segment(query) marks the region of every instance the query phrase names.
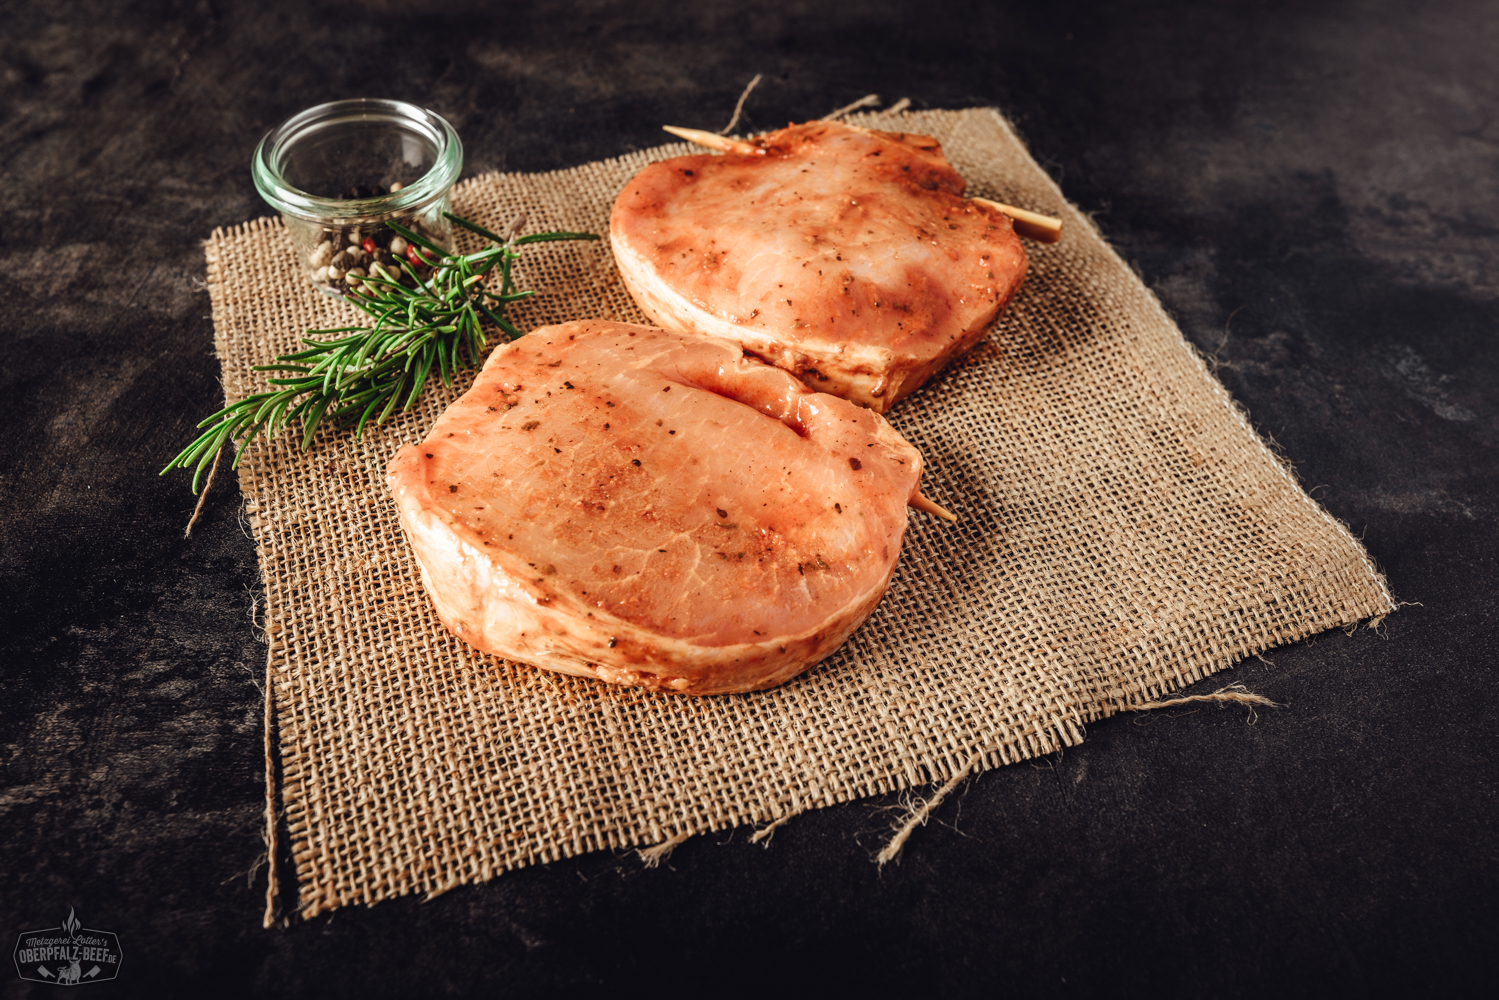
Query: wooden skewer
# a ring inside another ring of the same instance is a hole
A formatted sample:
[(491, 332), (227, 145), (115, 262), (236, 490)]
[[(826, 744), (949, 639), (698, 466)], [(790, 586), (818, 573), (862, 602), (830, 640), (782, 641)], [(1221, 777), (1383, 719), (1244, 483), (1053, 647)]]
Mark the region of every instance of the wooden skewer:
[(909, 506), (916, 509), (954, 523), (958, 520), (957, 516), (924, 496), (918, 490), (908, 502)]
[(1014, 228), (1017, 234), (1042, 243), (1055, 243), (1060, 239), (1062, 223), (1059, 219), (983, 198), (973, 197), (972, 201), (997, 210), (1010, 217), (1014, 223)]
[(719, 150), (726, 153), (738, 153), (750, 155), (764, 155), (765, 150), (749, 142), (735, 139), (703, 130), (673, 126), (663, 126), (664, 130), (692, 143)]
[[(1054, 243), (1060, 239), (1062, 224), (1060, 219), (990, 200), (976, 197), (970, 200), (1001, 212), (1012, 219), (1017, 234), (1041, 243)], [(689, 142), (729, 153), (738, 153), (750, 155), (765, 155), (766, 150), (747, 141), (734, 139), (703, 130), (673, 126), (663, 126), (664, 130)]]

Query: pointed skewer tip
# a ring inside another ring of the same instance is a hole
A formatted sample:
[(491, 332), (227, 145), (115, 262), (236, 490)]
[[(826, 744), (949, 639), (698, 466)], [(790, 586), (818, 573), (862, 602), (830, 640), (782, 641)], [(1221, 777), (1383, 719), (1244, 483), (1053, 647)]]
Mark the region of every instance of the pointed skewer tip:
[(749, 142), (719, 135), (705, 130), (666, 125), (662, 126), (664, 130), (689, 142), (728, 153), (737, 153), (753, 155), (764, 153), (760, 148)]
[(972, 197), (971, 201), (997, 210), (1011, 218), (1016, 234), (1043, 243), (1053, 243), (1059, 241), (1061, 236), (1062, 223), (1060, 219), (979, 197)]
[(909, 506), (926, 513), (931, 514), (952, 523), (956, 523), (959, 517), (918, 492), (908, 501)]

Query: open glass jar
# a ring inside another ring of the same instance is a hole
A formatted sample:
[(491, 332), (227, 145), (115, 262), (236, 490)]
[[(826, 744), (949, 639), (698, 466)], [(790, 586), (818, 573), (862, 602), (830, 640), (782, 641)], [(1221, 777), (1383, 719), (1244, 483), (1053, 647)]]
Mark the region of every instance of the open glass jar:
[(372, 290), (365, 282), (372, 276), (413, 285), (408, 268), (424, 278), (431, 270), (421, 251), (382, 225), (393, 220), (440, 246), (449, 248), (451, 192), (462, 166), (462, 145), (453, 127), (436, 113), (397, 100), (355, 99), (323, 104), (301, 112), (267, 134), (255, 151), (251, 169), (259, 194), (284, 217), (303, 270), (314, 285), (330, 295), (341, 296)]

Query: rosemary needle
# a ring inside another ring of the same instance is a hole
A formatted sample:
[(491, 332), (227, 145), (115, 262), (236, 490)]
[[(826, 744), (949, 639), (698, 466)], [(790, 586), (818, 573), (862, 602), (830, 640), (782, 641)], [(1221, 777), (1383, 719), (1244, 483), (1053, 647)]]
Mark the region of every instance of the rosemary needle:
[[(226, 443), (235, 446), (234, 467), (257, 433), (275, 434), (295, 420), (301, 423), (301, 449), (307, 449), (323, 419), (354, 428), (357, 439), (371, 420), (380, 425), (397, 407), (409, 410), (431, 377), (448, 384), (461, 369), (477, 364), (488, 339), (483, 326), (487, 319), (509, 339), (522, 335), (505, 317), (505, 306), (533, 294), (516, 288), (511, 271), (521, 245), (560, 240), (597, 240), (596, 234), (548, 232), (507, 239), (448, 212), (449, 219), (495, 244), (468, 255), (454, 255), (396, 222), (385, 223), (403, 238), (425, 250), (434, 270), (424, 281), (407, 261), (400, 262), (415, 288), (385, 277), (366, 276), (361, 284), (375, 293), (349, 296), (347, 300), (374, 318), (373, 328), (353, 326), (307, 331), (303, 350), (278, 356), (274, 364), (257, 366), (253, 370), (278, 373), (266, 381), (275, 388), (252, 394), (215, 412), (198, 424), (202, 433), (161, 471), (194, 467), (192, 490), (196, 495), (200, 477)], [(498, 271), (499, 292), (490, 291), (484, 279)]]

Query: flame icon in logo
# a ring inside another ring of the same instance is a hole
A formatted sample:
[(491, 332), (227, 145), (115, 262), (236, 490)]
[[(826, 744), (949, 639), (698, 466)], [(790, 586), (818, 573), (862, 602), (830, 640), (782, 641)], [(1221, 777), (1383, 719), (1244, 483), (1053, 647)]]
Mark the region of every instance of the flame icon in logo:
[(24, 931), (18, 935), (13, 956), (19, 978), (23, 980), (64, 985), (113, 980), (118, 976), (123, 958), (118, 937), (114, 932), (83, 927), (74, 907), (70, 906), (66, 918), (60, 926)]

